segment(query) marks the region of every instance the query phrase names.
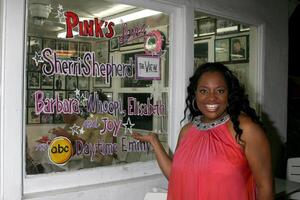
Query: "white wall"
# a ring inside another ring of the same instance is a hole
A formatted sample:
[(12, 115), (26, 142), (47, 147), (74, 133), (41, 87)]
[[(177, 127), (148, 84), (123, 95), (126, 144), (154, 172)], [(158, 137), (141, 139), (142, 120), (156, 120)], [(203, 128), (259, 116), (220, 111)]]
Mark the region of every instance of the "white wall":
[[(187, 66), (193, 66), (193, 38), (187, 37), (193, 34), (193, 12), (195, 8), (207, 13), (237, 20), (258, 26), (258, 31), (261, 50), (258, 55), (258, 64), (263, 73), (259, 81), (263, 93), (261, 98), (262, 110), (267, 114), (269, 119), (273, 122), (284, 141), (286, 137), (287, 104), (287, 53), (288, 37), (287, 33), (288, 7), (288, 1), (284, 0), (268, 0), (264, 1), (256, 0), (204, 0), (200, 1), (192, 0), (168, 0), (168, 2), (179, 6), (186, 5), (187, 11), (181, 13), (182, 19), (187, 21), (177, 21), (182, 28), (187, 31), (181, 35), (184, 45), (180, 47), (184, 53), (182, 57), (178, 58), (174, 58), (174, 62), (180, 62), (184, 61), (183, 67), (179, 72), (174, 72), (172, 78), (176, 80), (180, 76), (184, 76), (185, 80), (185, 84), (174, 83), (177, 91), (185, 92), (185, 87), (188, 80), (188, 74), (192, 74), (192, 67), (184, 69)], [(4, 2), (7, 10), (7, 18), (5, 18), (5, 23), (0, 22), (1, 27), (0, 30), (4, 32), (6, 38), (1, 47), (1, 51), (6, 51), (1, 58), (1, 109), (1, 137), (0, 160), (1, 194), (0, 199), (21, 199), (22, 192), (22, 148), (22, 126), (14, 124), (23, 119), (22, 108), (23, 98), (12, 99), (11, 93), (22, 93), (22, 86), (13, 87), (16, 80), (22, 80), (23, 72), (23, 50), (10, 48), (15, 46), (23, 48), (24, 32), (24, 2), (15, 0), (0, 0)], [(166, 186), (165, 178), (158, 175), (150, 176), (107, 184), (94, 185), (81, 188), (74, 188), (69, 190), (55, 191), (44, 193), (27, 195), (25, 199), (106, 199), (141, 200), (145, 192), (150, 190), (153, 186)], [(173, 106), (169, 109), (178, 109), (181, 111), (184, 105), (184, 94), (182, 98), (174, 99)], [(150, 4), (157, 1), (130, 0), (128, 1), (122, 0), (122, 2), (137, 3), (141, 5), (146, 4)], [(170, 147), (176, 146), (176, 137), (170, 137)], [(171, 129), (173, 135), (177, 136), (178, 125)], [(9, 77), (2, 77), (7, 74), (14, 75)], [(175, 122), (182, 117), (177, 116)], [(11, 59), (11, 65), (6, 59)]]

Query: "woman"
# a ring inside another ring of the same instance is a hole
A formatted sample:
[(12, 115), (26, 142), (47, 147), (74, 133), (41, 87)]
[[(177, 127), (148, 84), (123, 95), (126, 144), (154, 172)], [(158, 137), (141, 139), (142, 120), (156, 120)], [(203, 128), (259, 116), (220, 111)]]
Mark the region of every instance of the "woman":
[(273, 199), (273, 193), (270, 151), (268, 142), (259, 120), (254, 110), (249, 106), (249, 102), (238, 80), (226, 66), (218, 63), (208, 63), (201, 65), (190, 79), (190, 83), (188, 87), (188, 96), (186, 100), (186, 112), (188, 108), (190, 112), (188, 117), (191, 121), (184, 126), (180, 132), (177, 146), (173, 161), (164, 150), (155, 134), (151, 134), (143, 136), (135, 132), (134, 137), (139, 140), (143, 141), (150, 142), (155, 152), (157, 159), (159, 165), (165, 175), (169, 179), (168, 196), (168, 200), (269, 200)]

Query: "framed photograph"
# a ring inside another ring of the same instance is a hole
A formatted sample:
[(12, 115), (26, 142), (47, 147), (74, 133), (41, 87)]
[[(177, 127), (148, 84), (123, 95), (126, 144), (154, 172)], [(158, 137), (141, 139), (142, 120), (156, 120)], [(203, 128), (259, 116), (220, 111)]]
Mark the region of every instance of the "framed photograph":
[(34, 37), (30, 37), (29, 42), (29, 53), (34, 54), (36, 53), (34, 52), (36, 52), (40, 53), (42, 49), (42, 38)]
[(194, 20), (194, 37), (198, 37), (198, 20)]
[(224, 38), (226, 39), (216, 39), (215, 42), (215, 61), (218, 62), (229, 62), (230, 60), (229, 56), (230, 44), (229, 38)]
[(148, 55), (137, 55), (135, 56), (136, 58), (136, 79), (141, 80), (159, 80), (161, 79), (161, 75), (160, 70), (161, 72), (160, 65), (160, 57), (157, 55), (152, 55), (154, 56)]
[(57, 114), (57, 113), (53, 115), (53, 122), (56, 123), (64, 123), (63, 116), (62, 114)]
[(111, 101), (109, 102), (113, 101), (113, 92), (102, 92), (107, 96), (108, 100), (109, 101)]
[(44, 94), (44, 97), (47, 98), (54, 98), (53, 94), (53, 90), (43, 90)]
[(38, 90), (27, 90), (27, 106), (34, 106), (34, 102), (35, 104), (34, 99), (34, 93)]
[(57, 50), (61, 51), (65, 51), (69, 50), (69, 43), (68, 45), (69, 42), (61, 40), (57, 40)]
[(79, 56), (82, 57), (83, 57), (86, 52), (90, 52), (91, 50), (91, 44), (87, 42), (80, 42), (79, 45)]
[(238, 31), (238, 24), (235, 22), (230, 20), (224, 19), (217, 19), (216, 32), (216, 33), (220, 35), (222, 34), (226, 34), (236, 32)]
[(209, 46), (208, 42), (200, 42), (202, 40), (199, 40), (199, 42), (197, 40), (194, 44), (194, 70), (196, 70), (198, 66), (207, 62), (208, 62), (208, 46)]
[(240, 36), (238, 37), (234, 37), (230, 38), (231, 47), (230, 50), (230, 57), (231, 61), (247, 61), (248, 59), (248, 48), (249, 50), (248, 43), (248, 36)]
[(65, 76), (61, 75), (55, 75), (54, 85), (54, 89), (59, 90), (64, 90), (65, 88), (65, 84), (66, 86), (65, 81), (66, 83), (65, 79)]
[(103, 77), (94, 77), (93, 80), (93, 84), (94, 88), (110, 88), (111, 86), (111, 79), (108, 84), (107, 82), (106, 84), (105, 79), (104, 77)]
[(70, 98), (75, 99), (76, 97), (76, 95), (74, 91), (67, 91), (67, 98)]
[(118, 49), (120, 48), (119, 41), (119, 37), (115, 37), (110, 40), (109, 49), (111, 52), (114, 51), (120, 50)]
[(77, 77), (73, 76), (66, 76), (66, 89), (69, 90), (76, 90), (74, 89), (78, 88), (77, 83)]
[(53, 123), (53, 115), (49, 114), (41, 114), (41, 123), (45, 124), (49, 124)]
[(78, 77), (78, 89), (81, 90), (89, 90), (89, 79), (90, 81), (89, 77), (85, 77), (81, 76), (82, 77)]
[(59, 96), (59, 100), (63, 100), (66, 99), (66, 95), (65, 91), (55, 91), (55, 96), (59, 95), (57, 96)]
[(79, 56), (78, 47), (78, 43), (76, 42), (69, 42), (68, 45), (69, 45), (68, 50), (69, 48), (68, 52), (68, 56), (71, 57), (77, 57)]
[(100, 42), (96, 42), (96, 48), (95, 53), (96, 59), (98, 62), (99, 63), (108, 63), (109, 59), (109, 41), (98, 41)]
[(28, 72), (27, 75), (27, 84), (29, 89), (36, 89), (40, 88), (40, 73), (38, 72)]
[(43, 39), (43, 48), (51, 48), (52, 50), (56, 50), (56, 40), (54, 39)]
[(41, 88), (44, 89), (53, 89), (53, 81), (54, 83), (53, 79), (53, 76), (47, 76), (42, 74), (41, 79)]
[(215, 34), (216, 26), (215, 19), (211, 18), (207, 18), (203, 19), (200, 19), (198, 22), (198, 26), (199, 36), (205, 36)]
[(240, 24), (240, 29), (239, 29), (241, 32), (246, 31), (250, 31), (250, 26), (246, 25)]
[(28, 107), (27, 110), (27, 114), (28, 124), (39, 124), (40, 122), (40, 115), (36, 115), (35, 110), (35, 108), (33, 107)]

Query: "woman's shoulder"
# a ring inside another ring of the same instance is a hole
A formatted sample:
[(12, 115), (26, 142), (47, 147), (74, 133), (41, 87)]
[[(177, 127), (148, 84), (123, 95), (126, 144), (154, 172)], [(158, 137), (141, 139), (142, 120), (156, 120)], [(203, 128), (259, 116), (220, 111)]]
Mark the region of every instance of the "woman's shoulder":
[(243, 113), (239, 115), (240, 128), (243, 130), (242, 139), (243, 140), (247, 142), (247, 140), (258, 140), (265, 136), (265, 134), (263, 128), (257, 123), (252, 120), (252, 118), (247, 115)]
[(178, 140), (180, 141), (188, 132), (191, 127), (192, 127), (193, 123), (191, 122), (190, 122), (186, 124), (181, 128), (181, 131), (180, 131)]

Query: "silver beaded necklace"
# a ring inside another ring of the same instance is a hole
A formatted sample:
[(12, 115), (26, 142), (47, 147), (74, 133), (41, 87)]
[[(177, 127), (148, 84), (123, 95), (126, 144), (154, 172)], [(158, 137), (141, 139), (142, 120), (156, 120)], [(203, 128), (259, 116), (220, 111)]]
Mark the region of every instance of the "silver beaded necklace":
[(203, 130), (207, 130), (218, 126), (225, 123), (226, 122), (230, 119), (230, 117), (227, 113), (226, 115), (220, 118), (219, 118), (212, 122), (206, 122), (208, 123), (202, 122), (202, 117), (204, 116), (197, 116), (193, 119), (192, 123), (197, 126), (198, 129)]

